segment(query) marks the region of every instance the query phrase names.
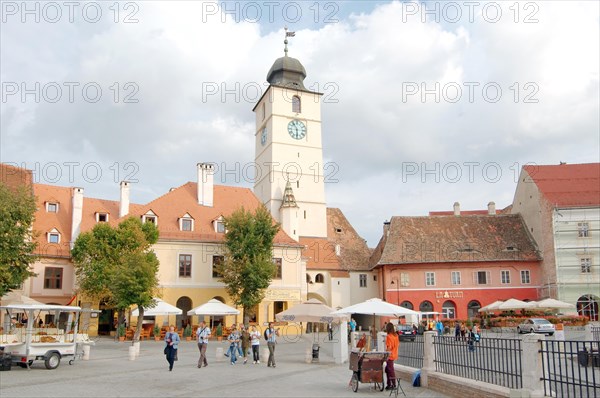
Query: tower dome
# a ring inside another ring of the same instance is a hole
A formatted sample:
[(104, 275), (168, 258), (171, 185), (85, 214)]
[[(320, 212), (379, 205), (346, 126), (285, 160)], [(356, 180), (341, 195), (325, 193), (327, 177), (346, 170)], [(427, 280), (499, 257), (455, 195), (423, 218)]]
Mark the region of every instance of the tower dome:
[(286, 55), (283, 57), (279, 58), (274, 62), (267, 75), (267, 81), (272, 85), (281, 86), (306, 90), (303, 81), (307, 75), (304, 66), (296, 59)]

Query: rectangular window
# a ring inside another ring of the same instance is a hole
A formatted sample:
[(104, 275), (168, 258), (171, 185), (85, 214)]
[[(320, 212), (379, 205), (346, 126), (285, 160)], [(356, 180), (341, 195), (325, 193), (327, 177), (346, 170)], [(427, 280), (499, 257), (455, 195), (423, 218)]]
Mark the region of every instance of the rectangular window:
[(373, 275), (373, 281), (376, 282), (377, 280), (377, 275)]
[(212, 277), (214, 278), (218, 278), (222, 277), (222, 275), (218, 270), (219, 266), (221, 266), (224, 262), (224, 256), (218, 255), (214, 255), (213, 257), (212, 272)]
[(44, 289), (62, 289), (62, 279), (63, 269), (56, 267), (46, 267), (44, 273)]
[(190, 219), (184, 218), (182, 219), (181, 220), (181, 227), (182, 231), (192, 231), (192, 220)]
[(108, 222), (108, 213), (97, 213), (97, 222)]
[(364, 288), (368, 287), (367, 286), (367, 275), (365, 274), (359, 274), (359, 287)]
[(220, 233), (224, 233), (225, 231), (225, 226), (224, 222), (217, 222), (217, 232)]
[(520, 271), (521, 279), (521, 283), (524, 284), (530, 284), (530, 271), (528, 270), (522, 270)]
[(179, 257), (179, 276), (182, 277), (191, 277), (192, 257), (191, 255), (187, 254), (180, 254)]
[(272, 278), (275, 279), (282, 279), (282, 258), (272, 258), (272, 261), (276, 268), (274, 277)]
[(49, 233), (48, 236), (48, 242), (51, 243), (59, 243), (60, 239), (60, 235), (57, 233)]
[(490, 283), (490, 278), (489, 271), (476, 271), (478, 272), (474, 272), (474, 283), (477, 284), (481, 285), (485, 285)]
[(409, 286), (409, 273), (401, 273), (400, 276), (400, 282), (401, 286), (405, 287)]
[(435, 286), (435, 273), (433, 272), (427, 272), (425, 273), (426, 281), (426, 286)]
[(452, 271), (451, 274), (451, 281), (452, 285), (460, 285), (461, 283), (461, 272), (459, 271)]
[(46, 202), (47, 212), (52, 212), (57, 213), (58, 211), (58, 203), (54, 203)]
[(145, 215), (143, 221), (144, 222), (148, 222), (152, 223), (156, 225), (157, 223), (156, 216), (151, 216)]
[(581, 269), (581, 273), (591, 273), (591, 269), (592, 263), (591, 258), (582, 258), (580, 259)]
[(585, 222), (582, 222), (577, 224), (578, 226), (578, 237), (589, 237), (589, 223)]
[(511, 282), (510, 275), (510, 271), (508, 270), (502, 270), (501, 273), (501, 283), (504, 284), (510, 284)]

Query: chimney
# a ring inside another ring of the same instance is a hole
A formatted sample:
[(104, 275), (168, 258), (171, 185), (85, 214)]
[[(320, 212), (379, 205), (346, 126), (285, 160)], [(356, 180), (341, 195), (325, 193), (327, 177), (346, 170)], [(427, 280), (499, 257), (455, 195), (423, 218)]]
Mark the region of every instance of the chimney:
[(122, 181), (120, 184), (120, 195), (119, 214), (119, 218), (125, 216), (129, 213), (130, 195), (130, 189), (128, 181)]
[(198, 181), (197, 186), (197, 194), (198, 204), (204, 206), (213, 207), (214, 171), (214, 165), (207, 163), (198, 163), (197, 166)]
[(488, 203), (488, 215), (495, 215), (496, 213), (495, 202), (492, 201)]
[(75, 242), (81, 231), (82, 216), (83, 206), (83, 199), (84, 189), (82, 188), (76, 187), (72, 189), (72, 215), (71, 238), (71, 250), (73, 247)]
[(454, 215), (456, 216), (460, 216), (460, 206), (459, 202), (455, 202), (453, 206), (454, 211)]
[(390, 221), (388, 221), (386, 220), (383, 224), (383, 235), (387, 237), (389, 235)]

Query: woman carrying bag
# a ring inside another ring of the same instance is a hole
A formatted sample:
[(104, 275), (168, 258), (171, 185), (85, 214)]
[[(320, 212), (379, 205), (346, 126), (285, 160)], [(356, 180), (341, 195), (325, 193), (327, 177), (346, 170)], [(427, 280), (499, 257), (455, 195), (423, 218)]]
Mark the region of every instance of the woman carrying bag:
[(165, 334), (165, 338), (166, 346), (164, 350), (165, 355), (167, 360), (169, 364), (169, 371), (172, 371), (174, 362), (176, 360), (177, 354), (178, 345), (180, 341), (179, 335), (174, 331), (174, 326), (170, 326), (169, 331)]

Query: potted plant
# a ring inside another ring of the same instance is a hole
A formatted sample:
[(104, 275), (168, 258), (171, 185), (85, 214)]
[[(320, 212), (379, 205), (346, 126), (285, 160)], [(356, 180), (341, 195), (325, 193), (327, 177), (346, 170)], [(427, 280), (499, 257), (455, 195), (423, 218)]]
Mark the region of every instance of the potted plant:
[(125, 326), (122, 324), (118, 326), (117, 331), (118, 337), (121, 342), (125, 341), (125, 335), (126, 333)]
[(218, 324), (216, 330), (217, 341), (218, 340), (220, 343), (222, 340), (223, 332), (222, 325), (220, 324)]
[(186, 341), (191, 341), (191, 337), (192, 331), (191, 326), (188, 324), (185, 328), (183, 332), (183, 336), (185, 337)]
[(160, 334), (161, 330), (159, 326), (156, 323), (153, 329), (153, 333), (155, 341), (159, 341), (160, 339)]

